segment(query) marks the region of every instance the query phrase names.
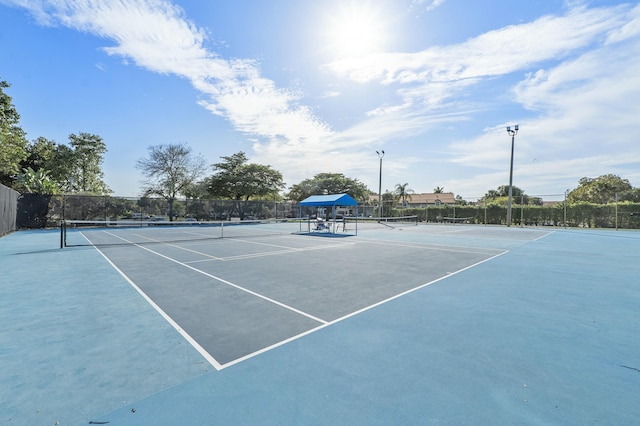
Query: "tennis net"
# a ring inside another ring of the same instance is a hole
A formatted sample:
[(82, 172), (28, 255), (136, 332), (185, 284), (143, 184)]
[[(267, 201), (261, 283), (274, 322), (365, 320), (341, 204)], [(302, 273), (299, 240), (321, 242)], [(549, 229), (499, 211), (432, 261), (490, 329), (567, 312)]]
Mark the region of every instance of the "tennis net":
[(152, 221), (130, 220), (106, 221), (62, 221), (60, 235), (61, 247), (86, 246), (111, 246), (139, 244), (174, 243), (226, 238), (247, 238), (274, 235), (283, 235), (297, 233), (301, 231), (301, 221), (297, 219), (269, 219), (265, 220), (221, 221)]
[(411, 216), (389, 217), (366, 217), (357, 219), (359, 228), (367, 229), (384, 227), (395, 228), (400, 228), (408, 226), (415, 226), (418, 224), (418, 220), (417, 215), (409, 215)]

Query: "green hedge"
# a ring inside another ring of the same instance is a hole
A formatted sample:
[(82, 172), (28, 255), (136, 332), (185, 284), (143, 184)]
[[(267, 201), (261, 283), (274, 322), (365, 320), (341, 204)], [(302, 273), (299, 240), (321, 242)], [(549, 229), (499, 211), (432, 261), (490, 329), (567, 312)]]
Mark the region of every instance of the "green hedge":
[[(640, 203), (618, 203), (617, 208), (617, 222), (616, 218), (616, 204), (609, 204), (603, 205), (588, 203), (567, 204), (566, 213), (566, 226), (571, 227), (602, 228), (615, 228), (640, 229)], [(506, 225), (507, 207), (499, 205), (477, 206), (432, 206), (425, 208), (393, 209), (392, 216), (417, 215), (419, 221), (448, 223), (497, 224)], [(521, 206), (516, 204), (512, 208), (512, 224), (530, 226), (565, 226), (565, 207), (563, 203), (559, 203), (553, 206), (533, 206), (529, 205)]]

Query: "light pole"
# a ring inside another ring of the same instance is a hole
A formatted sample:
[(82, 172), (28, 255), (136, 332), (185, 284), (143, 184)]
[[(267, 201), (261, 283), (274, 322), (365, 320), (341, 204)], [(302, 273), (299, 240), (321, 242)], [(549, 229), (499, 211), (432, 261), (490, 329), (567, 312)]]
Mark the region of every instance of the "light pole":
[(379, 157), (379, 182), (378, 213), (378, 218), (382, 218), (382, 207), (381, 192), (382, 170), (382, 160), (385, 154), (384, 150), (380, 150), (382, 151), (376, 151), (376, 152)]
[(564, 227), (566, 230), (567, 226), (567, 194), (569, 193), (569, 189), (567, 189), (564, 194)]
[(509, 181), (508, 196), (507, 219), (507, 226), (509, 227), (511, 226), (512, 208), (512, 192), (513, 168), (514, 146), (515, 137), (520, 127), (516, 124), (512, 130), (511, 126), (507, 126), (507, 131), (511, 138), (511, 149), (510, 172)]

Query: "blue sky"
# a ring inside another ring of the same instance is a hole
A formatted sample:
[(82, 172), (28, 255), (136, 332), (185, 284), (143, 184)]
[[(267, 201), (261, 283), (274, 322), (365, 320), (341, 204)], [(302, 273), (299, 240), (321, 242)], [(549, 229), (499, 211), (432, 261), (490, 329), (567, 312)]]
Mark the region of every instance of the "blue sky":
[(521, 129), (515, 140), (513, 183), (530, 195), (560, 200), (565, 190), (576, 188), (579, 178), (614, 173), (640, 187), (640, 6), (639, 2), (560, 0), (519, 1), (503, 0), (273, 0), (267, 1), (136, 0), (100, 1), (80, 0), (0, 0), (0, 78), (13, 85), (7, 91), (21, 115), (21, 124), (31, 141), (41, 136), (66, 144), (70, 133), (87, 132), (101, 135), (109, 148), (103, 165), (106, 182), (117, 196), (139, 196), (141, 177), (134, 166), (151, 145), (185, 143), (211, 163), (243, 150), (253, 162), (270, 165), (283, 173), (287, 187), (321, 172), (341, 173), (360, 180), (377, 192), (379, 173), (378, 151), (384, 149), (382, 191), (404, 182), (416, 192), (431, 192), (436, 185), (472, 201), (508, 182), (511, 140), (504, 127), (518, 123)]

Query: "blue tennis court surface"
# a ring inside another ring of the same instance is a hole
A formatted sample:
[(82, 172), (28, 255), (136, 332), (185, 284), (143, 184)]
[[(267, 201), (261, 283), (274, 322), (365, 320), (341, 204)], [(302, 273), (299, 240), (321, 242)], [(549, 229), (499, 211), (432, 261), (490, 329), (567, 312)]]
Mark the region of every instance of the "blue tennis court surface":
[(87, 424), (94, 422), (159, 425), (201, 424), (634, 424), (640, 415), (637, 399), (640, 389), (640, 291), (638, 287), (640, 234), (629, 232), (438, 225), (364, 229), (355, 236), (340, 238), (296, 235), (60, 249), (56, 232), (20, 232), (0, 238), (0, 266), (4, 272), (0, 300), (3, 327), (0, 331), (0, 421), (7, 424)]

